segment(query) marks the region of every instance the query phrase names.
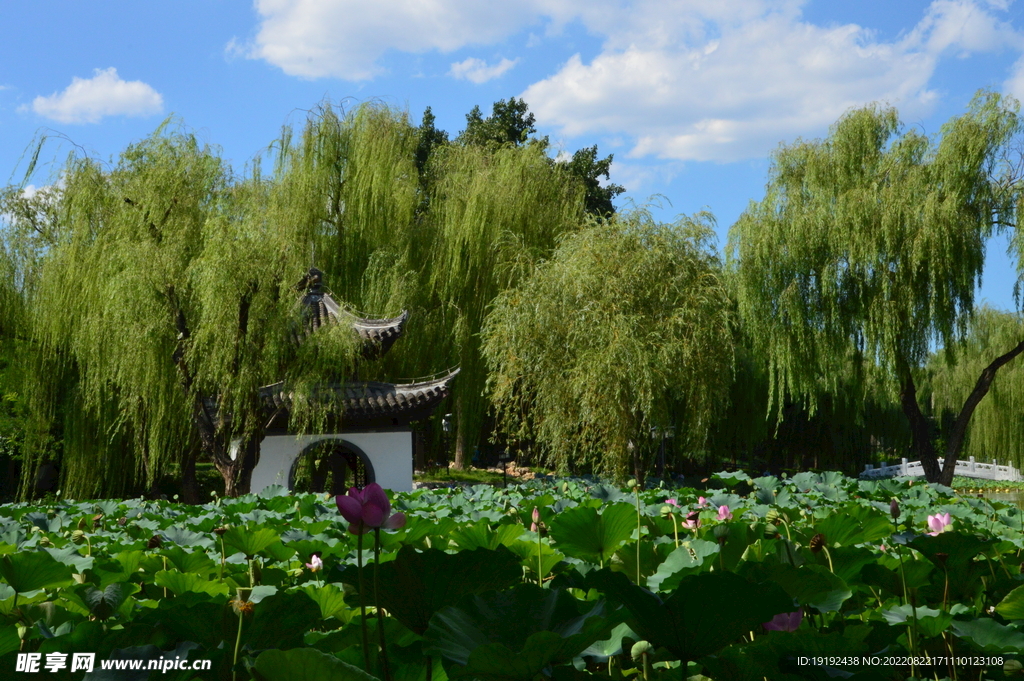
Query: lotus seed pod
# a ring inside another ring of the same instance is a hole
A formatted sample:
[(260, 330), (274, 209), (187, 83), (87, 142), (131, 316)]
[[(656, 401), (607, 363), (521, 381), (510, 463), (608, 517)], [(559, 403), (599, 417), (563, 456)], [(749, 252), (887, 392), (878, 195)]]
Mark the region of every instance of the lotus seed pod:
[(639, 661), (643, 655), (649, 655), (653, 653), (653, 646), (648, 641), (642, 640), (634, 644), (631, 649), (631, 657), (633, 661)]
[(82, 544), (85, 540), (85, 532), (79, 529), (71, 533), (71, 541), (76, 544)]
[(778, 510), (774, 508), (768, 510), (765, 517), (767, 522), (777, 525), (780, 522), (781, 518), (780, 514)]
[(661, 507), (660, 511), (660, 515), (663, 517), (667, 517), (671, 514), (672, 510), (670, 506), (666, 505)]

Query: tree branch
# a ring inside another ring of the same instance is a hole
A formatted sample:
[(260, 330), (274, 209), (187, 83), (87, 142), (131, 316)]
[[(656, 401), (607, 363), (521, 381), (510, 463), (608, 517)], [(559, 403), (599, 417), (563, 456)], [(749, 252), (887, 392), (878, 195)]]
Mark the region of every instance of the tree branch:
[(967, 398), (954, 423), (946, 447), (944, 467), (954, 466), (966, 435), (967, 428), (974, 411), (989, 390), (998, 370), (1019, 355), (1024, 351), (1024, 341), (1020, 341), (1014, 348), (992, 361), (981, 373), (971, 393)]

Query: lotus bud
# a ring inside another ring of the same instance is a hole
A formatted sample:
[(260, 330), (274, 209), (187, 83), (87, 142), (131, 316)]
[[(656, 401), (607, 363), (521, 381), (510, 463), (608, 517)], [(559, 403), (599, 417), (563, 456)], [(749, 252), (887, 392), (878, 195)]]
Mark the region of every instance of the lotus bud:
[(535, 506), (532, 511), (532, 520), (535, 524), (536, 523), (540, 521), (540, 513), (538, 507)]
[(890, 512), (892, 516), (894, 522), (898, 521), (900, 514), (900, 507), (897, 499), (893, 498), (890, 504)]

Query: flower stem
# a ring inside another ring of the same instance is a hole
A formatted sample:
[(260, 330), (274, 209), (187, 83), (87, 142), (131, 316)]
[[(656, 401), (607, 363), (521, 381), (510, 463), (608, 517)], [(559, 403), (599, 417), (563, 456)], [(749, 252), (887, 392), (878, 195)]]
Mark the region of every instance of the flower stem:
[[(242, 608), (239, 608), (238, 614), (238, 625), (235, 644), (234, 648), (232, 676), (233, 681), (237, 680), (237, 671), (233, 668), (237, 666), (241, 640), (243, 623), (244, 612)], [(243, 599), (240, 593), (236, 593), (236, 598), (242, 601)], [(244, 598), (247, 600), (248, 596)]]
[(385, 681), (391, 680), (387, 655), (386, 639), (383, 626), (383, 611), (380, 605), (380, 594), (378, 584), (378, 580), (380, 561), (380, 527), (374, 529), (375, 536), (374, 551), (374, 559), (375, 559), (373, 576), (374, 586), (374, 595), (376, 611), (378, 636), (381, 648), (381, 658)]
[(368, 635), (366, 619), (365, 593), (363, 569), (363, 533), (357, 534), (357, 565), (359, 588), (358, 587), (361, 618), (362, 645), (364, 660), (364, 668), (368, 673), (370, 670), (370, 664)]
[(634, 486), (634, 493), (636, 501), (637, 517), (637, 530), (636, 553), (636, 582), (639, 586), (641, 582), (641, 555), (640, 551), (642, 531), (642, 522), (639, 491), (639, 486)]
[(538, 527), (537, 537), (538, 553), (538, 575), (537, 579), (539, 587), (543, 587), (542, 553), (542, 540), (540, 532)]

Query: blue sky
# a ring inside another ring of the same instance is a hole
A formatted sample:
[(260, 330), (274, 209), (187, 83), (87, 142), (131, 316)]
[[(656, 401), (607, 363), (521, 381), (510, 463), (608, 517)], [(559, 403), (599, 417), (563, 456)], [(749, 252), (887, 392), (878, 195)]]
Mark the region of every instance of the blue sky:
[[(441, 127), (457, 134), (474, 104), (488, 112), (495, 99), (525, 97), (543, 133), (567, 152), (596, 143), (602, 155), (615, 153), (612, 180), (625, 186), (636, 203), (660, 194), (662, 219), (708, 207), (718, 218), (720, 241), (750, 200), (761, 199), (771, 150), (796, 138), (820, 138), (844, 111), (875, 100), (897, 105), (905, 122), (932, 134), (951, 116), (962, 112), (979, 87), (1024, 97), (1024, 6), (1001, 0), (874, 1), (660, 0), (295, 0), (138, 2), (46, 0), (2, 3), (0, 13), (0, 183), (22, 181), (24, 151), (40, 133), (56, 136), (43, 158), (59, 164), (75, 147), (107, 160), (173, 114), (222, 152), (238, 171), (276, 137), (285, 123), (301, 124), (306, 111), (327, 98), (341, 104), (376, 98), (407, 110), (415, 121), (431, 106)], [(1011, 309), (1015, 264), (1005, 254), (1005, 241), (991, 243), (981, 297), (996, 307)], [(30, 180), (37, 185), (49, 181), (50, 167)]]

